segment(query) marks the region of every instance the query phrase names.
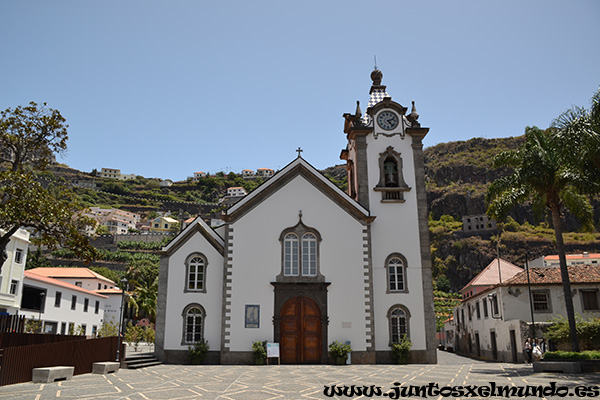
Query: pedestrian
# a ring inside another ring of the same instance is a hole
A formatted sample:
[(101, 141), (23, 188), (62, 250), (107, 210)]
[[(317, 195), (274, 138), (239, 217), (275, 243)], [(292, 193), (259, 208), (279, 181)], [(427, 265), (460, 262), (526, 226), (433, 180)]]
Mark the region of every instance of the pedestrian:
[(531, 339), (529, 338), (527, 338), (524, 345), (524, 349), (526, 358), (526, 363), (531, 364), (532, 360), (532, 348)]
[(539, 346), (542, 353), (543, 355), (547, 350), (547, 344), (545, 340), (545, 338), (542, 338), (539, 343)]

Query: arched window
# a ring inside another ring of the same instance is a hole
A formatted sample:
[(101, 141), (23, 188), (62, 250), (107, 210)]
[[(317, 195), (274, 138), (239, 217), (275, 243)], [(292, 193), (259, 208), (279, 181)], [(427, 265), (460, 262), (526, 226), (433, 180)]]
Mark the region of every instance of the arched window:
[(404, 335), (409, 336), (409, 319), (410, 315), (407, 309), (403, 306), (399, 305), (395, 305), (389, 310), (388, 314), (390, 334), (390, 343), (398, 343)]
[(182, 344), (191, 344), (199, 342), (203, 340), (204, 323), (206, 315), (203, 307), (198, 304), (190, 304), (183, 310), (183, 337)]
[(201, 254), (196, 253), (189, 256), (186, 261), (186, 279), (184, 292), (188, 292), (192, 291), (197, 292), (206, 292), (206, 269), (207, 265), (206, 258)]
[(411, 189), (404, 180), (403, 173), (403, 162), (401, 156), (401, 154), (395, 151), (391, 145), (385, 151), (379, 154), (379, 164), (380, 180), (373, 190), (382, 192), (382, 202), (404, 202), (404, 192), (410, 191)]
[(317, 239), (314, 234), (309, 232), (302, 236), (302, 276), (316, 276), (317, 272)]
[(287, 233), (284, 238), (284, 276), (299, 276), (299, 243), (298, 236), (294, 233)]
[(387, 257), (386, 264), (388, 285), (387, 290), (388, 293), (399, 292), (407, 292), (406, 271), (406, 260), (400, 253), (395, 253)]
[(300, 211), (299, 216), (299, 222), (294, 226), (283, 230), (279, 238), (282, 248), (282, 267), (281, 274), (277, 277), (278, 281), (302, 281), (306, 278), (315, 278), (318, 280), (323, 278), (319, 271), (319, 244), (322, 238), (316, 229), (305, 226), (302, 222), (302, 215)]

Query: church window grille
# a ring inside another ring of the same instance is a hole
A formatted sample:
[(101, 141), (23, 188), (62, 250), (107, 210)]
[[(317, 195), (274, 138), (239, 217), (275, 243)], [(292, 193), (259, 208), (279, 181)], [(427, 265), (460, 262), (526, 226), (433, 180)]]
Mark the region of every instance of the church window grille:
[(389, 325), (390, 343), (397, 343), (401, 340), (404, 335), (409, 336), (409, 320), (410, 314), (408, 310), (403, 306), (399, 305), (395, 305), (390, 309), (388, 313)]
[(388, 288), (387, 293), (401, 292), (407, 292), (406, 277), (406, 260), (401, 254), (395, 253), (387, 257), (385, 266), (387, 270)]
[(320, 234), (316, 229), (305, 226), (302, 222), (300, 212), (300, 220), (297, 225), (286, 229), (282, 232), (279, 238), (282, 247), (282, 266), (281, 273), (277, 278), (278, 281), (289, 281), (320, 280), (324, 277), (320, 274), (319, 267), (319, 245), (322, 240)]
[(299, 276), (299, 243), (298, 236), (293, 233), (288, 233), (284, 238), (284, 276)]
[(182, 344), (191, 344), (201, 342), (203, 338), (204, 323), (206, 315), (203, 307), (198, 304), (190, 304), (184, 309), (183, 316), (184, 321), (183, 338)]
[(206, 276), (207, 262), (205, 257), (200, 254), (191, 254), (186, 261), (186, 280), (184, 292), (206, 292)]
[(312, 233), (305, 233), (302, 238), (302, 274), (305, 276), (316, 276), (317, 270), (317, 255), (316, 250), (317, 244), (317, 240), (316, 236)]

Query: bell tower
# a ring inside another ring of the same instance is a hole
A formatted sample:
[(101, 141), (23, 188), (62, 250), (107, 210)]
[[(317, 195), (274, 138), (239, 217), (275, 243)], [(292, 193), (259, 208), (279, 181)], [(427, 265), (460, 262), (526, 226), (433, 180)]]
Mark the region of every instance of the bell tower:
[[(387, 333), (392, 330), (388, 324), (395, 306), (406, 309), (407, 333), (413, 343), (412, 360), (428, 363), (435, 362), (435, 320), (434, 316), (432, 278), (424, 171), (422, 140), (430, 129), (421, 127), (415, 105), (413, 100), (411, 111), (393, 100), (382, 83), (383, 73), (376, 68), (371, 74), (372, 85), (369, 92), (370, 98), (364, 115), (358, 101), (354, 114), (344, 114), (344, 132), (347, 137), (347, 145), (339, 157), (345, 161), (348, 177), (348, 194), (361, 205), (375, 218), (366, 231), (370, 244), (368, 259), (371, 264), (370, 281), (373, 289), (374, 345), (378, 360), (385, 361), (382, 356), (395, 336)], [(400, 289), (393, 282), (401, 278), (404, 286)], [(389, 260), (398, 260), (403, 270)]]

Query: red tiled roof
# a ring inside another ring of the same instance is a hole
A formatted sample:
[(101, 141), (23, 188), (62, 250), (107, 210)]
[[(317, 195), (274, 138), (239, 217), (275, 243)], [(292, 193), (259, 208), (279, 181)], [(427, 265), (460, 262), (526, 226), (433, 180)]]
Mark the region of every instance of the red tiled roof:
[(114, 289), (107, 289), (95, 290), (94, 292), (101, 294), (106, 295), (118, 294), (121, 295), (123, 291), (121, 289), (117, 288), (112, 288)]
[[(568, 266), (569, 278), (571, 283), (600, 283), (600, 266), (592, 265), (579, 265), (577, 266)], [(529, 274), (531, 285), (552, 284), (558, 284), (562, 283), (560, 268), (556, 267), (538, 267), (534, 268), (529, 268)], [(523, 271), (505, 282), (506, 285), (527, 285), (527, 272)]]
[(498, 271), (498, 258), (496, 258), (479, 273), (466, 285), (459, 291), (462, 292), (468, 288), (474, 286), (486, 286), (498, 284), (501, 276), (503, 282), (511, 278), (522, 271), (523, 269), (505, 260), (500, 259), (500, 275)]
[(51, 267), (46, 268), (35, 268), (27, 271), (33, 274), (53, 278), (71, 278), (94, 279), (98, 279), (104, 281), (113, 285), (117, 285), (113, 281), (87, 268)]
[[(600, 253), (589, 253), (585, 255), (583, 254), (567, 254), (566, 257), (567, 260), (572, 259), (579, 259), (596, 258), (600, 258)], [(544, 257), (544, 260), (554, 260), (558, 261), (560, 256), (556, 255), (549, 255)]]
[(76, 291), (91, 295), (97, 296), (105, 299), (108, 297), (93, 291), (91, 291), (63, 281), (45, 276), (35, 274), (31, 272), (33, 270), (26, 270), (23, 275), (27, 278), (52, 285), (70, 289)]

